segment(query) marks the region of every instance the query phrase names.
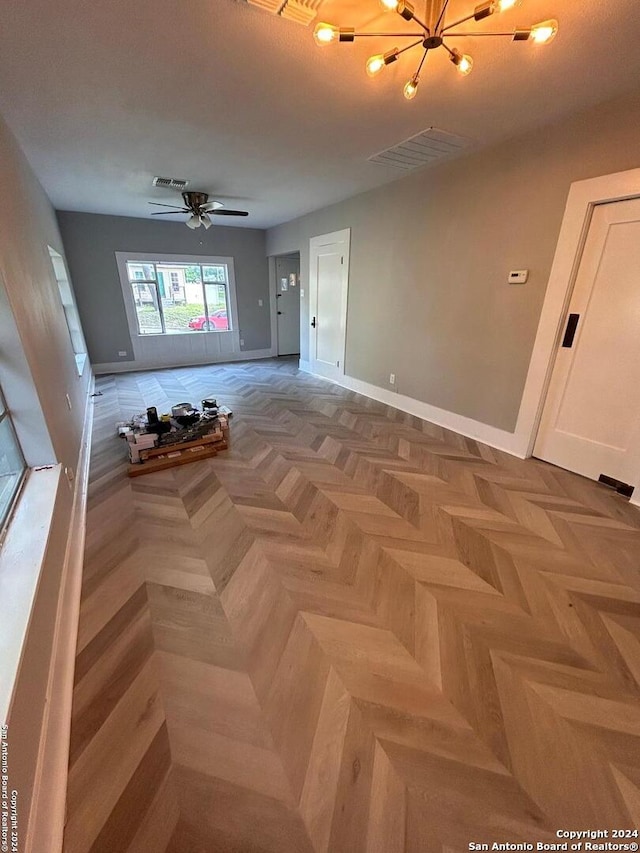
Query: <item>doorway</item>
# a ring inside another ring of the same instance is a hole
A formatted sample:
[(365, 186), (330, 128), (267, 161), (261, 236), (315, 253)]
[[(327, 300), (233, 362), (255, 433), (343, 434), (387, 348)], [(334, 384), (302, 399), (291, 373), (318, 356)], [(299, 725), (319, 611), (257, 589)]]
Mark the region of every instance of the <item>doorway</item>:
[(311, 371), (330, 379), (337, 379), (345, 374), (345, 364), (347, 307), (350, 249), (350, 228), (340, 231), (312, 238), (310, 242), (310, 269), (309, 278), (310, 332), (309, 347)]
[(604, 478), (623, 484), (635, 483), (640, 468), (640, 292), (640, 197), (595, 205), (565, 318), (563, 332), (556, 356), (534, 449), (536, 457), (596, 480)]
[(276, 257), (275, 262), (276, 292), (276, 318), (277, 356), (300, 355), (300, 253), (293, 253), (289, 255)]

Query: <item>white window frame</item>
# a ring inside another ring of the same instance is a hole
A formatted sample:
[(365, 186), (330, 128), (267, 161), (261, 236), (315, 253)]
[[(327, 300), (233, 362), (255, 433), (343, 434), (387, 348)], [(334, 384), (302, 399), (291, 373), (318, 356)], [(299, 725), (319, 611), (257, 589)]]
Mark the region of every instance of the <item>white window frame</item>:
[(73, 350), (79, 378), (83, 375), (84, 370), (87, 359), (87, 349), (75, 299), (75, 295), (70, 280), (64, 257), (49, 245), (48, 250), (57, 283), (62, 306), (64, 312), (72, 348)]
[[(234, 258), (226, 256), (160, 254), (135, 252), (115, 252), (134, 359), (126, 363), (130, 369), (149, 369), (196, 364), (206, 364), (242, 358), (242, 332), (240, 328), (237, 303)], [(230, 321), (231, 329), (177, 334), (139, 334), (133, 295), (128, 277), (127, 262), (169, 264), (173, 263), (213, 265), (226, 264), (228, 272), (228, 304), (231, 314)]]
[[(234, 257), (215, 256), (183, 255), (125, 252), (116, 252), (116, 256), (119, 274), (130, 333), (133, 340), (137, 339), (160, 338), (167, 341), (194, 335), (199, 337), (210, 334), (219, 335), (232, 335), (238, 331), (238, 316), (234, 261)], [(226, 265), (228, 276), (228, 288), (227, 301), (231, 316), (229, 320), (230, 329), (226, 330), (182, 332), (174, 335), (166, 332), (140, 334), (137, 316), (127, 267), (127, 263), (133, 263), (180, 264), (209, 266)]]

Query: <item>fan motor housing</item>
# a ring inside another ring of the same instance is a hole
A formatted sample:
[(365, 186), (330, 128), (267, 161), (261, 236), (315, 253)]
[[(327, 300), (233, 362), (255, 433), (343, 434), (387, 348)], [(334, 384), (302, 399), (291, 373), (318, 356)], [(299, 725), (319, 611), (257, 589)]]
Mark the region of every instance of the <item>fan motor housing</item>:
[(185, 205), (192, 210), (196, 210), (201, 206), (206, 204), (208, 200), (208, 193), (189, 191), (187, 192), (183, 192), (182, 195)]

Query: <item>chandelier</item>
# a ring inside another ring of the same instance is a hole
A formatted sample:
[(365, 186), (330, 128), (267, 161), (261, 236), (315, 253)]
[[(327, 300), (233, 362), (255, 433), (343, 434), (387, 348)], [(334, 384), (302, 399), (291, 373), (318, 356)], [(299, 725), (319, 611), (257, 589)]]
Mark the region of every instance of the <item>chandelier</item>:
[(517, 28), (508, 32), (494, 32), (459, 30), (460, 26), (471, 21), (480, 21), (492, 15), (516, 7), (522, 0), (489, 0), (476, 6), (471, 13), (451, 23), (447, 23), (447, 8), (450, 0), (427, 0), (424, 19), (418, 18), (414, 6), (407, 0), (379, 0), (384, 11), (395, 12), (406, 21), (415, 24), (418, 29), (414, 32), (356, 32), (354, 28), (338, 27), (328, 23), (320, 23), (315, 27), (314, 38), (318, 45), (325, 46), (334, 42), (353, 42), (356, 38), (375, 37), (412, 39), (411, 43), (401, 48), (395, 47), (385, 53), (375, 54), (366, 61), (366, 72), (371, 77), (375, 77), (387, 66), (396, 61), (401, 54), (419, 47), (423, 53), (416, 71), (404, 86), (404, 96), (411, 101), (417, 94), (421, 72), (429, 52), (438, 48), (446, 50), (451, 61), (461, 75), (468, 75), (474, 66), (472, 57), (447, 44), (448, 39), (495, 36), (509, 37), (514, 41), (528, 41), (538, 44), (548, 44), (556, 35), (558, 28), (557, 20), (548, 20), (526, 28)]

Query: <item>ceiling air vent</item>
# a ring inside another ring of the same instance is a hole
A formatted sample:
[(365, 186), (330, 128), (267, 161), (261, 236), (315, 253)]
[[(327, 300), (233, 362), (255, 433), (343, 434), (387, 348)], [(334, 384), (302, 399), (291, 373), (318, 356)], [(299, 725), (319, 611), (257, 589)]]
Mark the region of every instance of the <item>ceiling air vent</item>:
[(250, 4), (256, 6), (276, 15), (295, 21), (304, 25), (309, 25), (316, 17), (323, 0), (247, 0)]
[(188, 185), (189, 181), (180, 179), (155, 176), (152, 183), (154, 187), (171, 188), (171, 189), (182, 190)]
[(471, 139), (455, 135), (431, 126), (426, 130), (396, 145), (368, 158), (369, 162), (381, 165), (394, 167), (404, 171), (408, 171), (428, 165), (438, 160), (454, 157), (473, 144)]

